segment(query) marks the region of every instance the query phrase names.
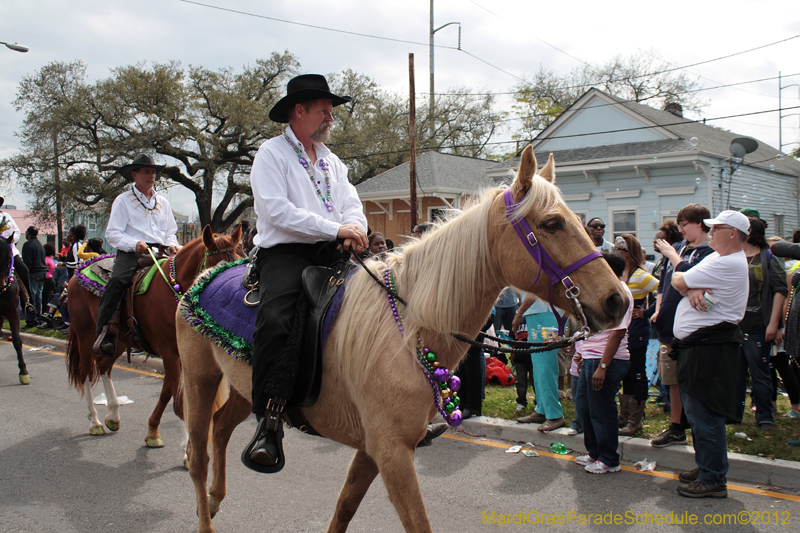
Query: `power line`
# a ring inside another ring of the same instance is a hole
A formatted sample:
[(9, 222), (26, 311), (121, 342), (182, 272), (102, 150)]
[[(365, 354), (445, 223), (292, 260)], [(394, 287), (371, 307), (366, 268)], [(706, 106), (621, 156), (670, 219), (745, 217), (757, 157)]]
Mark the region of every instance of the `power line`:
[[(582, 137), (612, 133), (617, 133), (650, 129), (682, 125), (686, 125), (687, 121), (669, 123), (619, 129), (596, 132), (555, 136), (548, 137), (548, 139), (560, 139)], [(420, 150), (434, 150), (442, 148), (468, 148), (472, 147), (509, 144), (513, 144), (521, 142), (531, 143), (535, 138), (526, 139), (469, 144), (457, 145), (442, 147), (420, 147)], [(784, 110), (800, 109), (800, 105), (778, 109), (765, 110), (719, 117), (707, 118), (706, 121), (723, 120), (746, 116), (758, 115), (776, 112)], [(350, 156), (339, 158), (346, 160), (383, 155), (389, 155), (406, 152), (408, 150), (396, 150), (392, 151)], [(765, 161), (778, 158), (776, 157), (766, 159), (762, 161)]]
[[(179, 0), (185, 3), (193, 4), (199, 6), (237, 14), (279, 22), (321, 30), (368, 38), (421, 46), (430, 46), (430, 43), (425, 43), (401, 39), (368, 34), (332, 28), (286, 20), (234, 9), (221, 7), (190, 0)], [(471, 57), (499, 71), (516, 79), (524, 82), (524, 79), (509, 72), (461, 48), (434, 44), (434, 47), (462, 52)], [(537, 38), (540, 41), (558, 50), (556, 47)]]
[[(239, 10), (206, 4), (190, 0), (179, 0), (182, 2), (217, 10), (263, 19), (294, 25), (315, 29), (339, 33), (356, 36), (414, 45), (429, 46), (429, 43), (425, 43), (362, 33), (344, 30), (297, 22), (253, 13)], [(459, 50), (455, 47), (439, 45), (434, 45), (434, 47), (455, 50)]]
[[(779, 78), (778, 76), (764, 78), (721, 85), (711, 87), (707, 87), (679, 92), (674, 94), (686, 94), (731, 87), (742, 85), (775, 80)], [(504, 92), (470, 93), (435, 93), (436, 96), (487, 96), (514, 95), (519, 93), (519, 91), (508, 91)], [(594, 85), (578, 85), (561, 88), (566, 89), (587, 87), (591, 87)], [(783, 79), (796, 76), (800, 76), (800, 72), (795, 74), (783, 75)], [(426, 95), (430, 93), (420, 93), (418, 94)], [(797, 98), (795, 97), (783, 97), (786, 98)]]
[[(234, 9), (221, 7), (190, 0), (179, 0), (185, 3), (232, 13), (284, 23), (321, 30), (393, 42), (423, 46), (430, 46), (430, 44), (413, 41), (349, 31), (286, 20)], [(783, 43), (800, 37), (800, 34), (794, 36), (746, 50), (707, 60), (679, 67), (675, 67), (655, 72), (632, 77), (605, 81), (611, 83), (628, 79), (638, 79), (644, 77), (649, 77), (684, 69), (725, 59)], [(460, 51), (473, 58), (501, 72), (524, 82), (525, 80), (463, 49), (455, 47), (433, 44), (438, 48)], [(591, 66), (584, 61), (535, 36), (534, 38), (560, 52), (588, 66)], [(563, 88), (563, 89), (589, 87), (595, 84), (586, 84)]]

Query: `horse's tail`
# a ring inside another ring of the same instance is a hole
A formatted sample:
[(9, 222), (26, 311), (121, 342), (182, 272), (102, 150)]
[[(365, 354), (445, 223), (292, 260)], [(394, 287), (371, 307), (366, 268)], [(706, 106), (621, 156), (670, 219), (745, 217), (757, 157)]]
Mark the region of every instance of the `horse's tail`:
[(80, 342), (74, 327), (69, 328), (67, 347), (67, 357), (66, 361), (68, 372), (69, 384), (79, 391), (82, 398), (84, 394), (84, 385), (88, 377), (94, 382), (97, 377), (96, 368), (92, 359), (90, 359), (89, 365), (81, 365)]

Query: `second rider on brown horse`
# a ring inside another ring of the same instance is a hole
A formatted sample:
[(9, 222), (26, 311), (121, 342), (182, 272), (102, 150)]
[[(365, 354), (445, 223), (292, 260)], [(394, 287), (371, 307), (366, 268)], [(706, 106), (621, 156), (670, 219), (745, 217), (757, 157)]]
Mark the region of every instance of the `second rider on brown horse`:
[(129, 190), (121, 194), (114, 200), (106, 232), (106, 241), (117, 250), (111, 277), (102, 295), (98, 310), (97, 333), (101, 335), (94, 349), (96, 355), (109, 358), (116, 357), (120, 306), (123, 296), (138, 268), (138, 262), (149, 248), (168, 247), (170, 255), (176, 253), (180, 248), (177, 238), (177, 225), (169, 203), (163, 196), (157, 194), (154, 189), (156, 174), (165, 165), (156, 165), (152, 157), (145, 154), (139, 154), (131, 163), (120, 168), (119, 173), (134, 184)]

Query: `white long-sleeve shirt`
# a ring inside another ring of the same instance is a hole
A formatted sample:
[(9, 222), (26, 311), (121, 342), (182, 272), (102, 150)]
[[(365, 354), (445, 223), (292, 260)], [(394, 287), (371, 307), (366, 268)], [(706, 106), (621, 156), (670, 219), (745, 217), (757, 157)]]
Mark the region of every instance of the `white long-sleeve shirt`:
[(312, 243), (335, 240), (341, 224), (356, 224), (367, 231), (367, 220), (355, 188), (347, 179), (347, 168), (336, 155), (321, 143), (314, 143), (317, 159), (313, 167), (303, 147), (289, 125), (285, 132), (301, 150), (309, 164), (321, 193), (326, 196), (325, 174), (319, 163), (323, 160), (327, 162), (331, 189), (330, 193), (333, 210), (329, 212), (317, 193), (306, 170), (292, 147), (282, 134), (263, 143), (257, 153), (251, 171), (250, 178), (257, 218), (257, 234), (254, 239), (254, 245), (265, 248), (285, 243)]
[(13, 242), (15, 246), (12, 246), (13, 254), (15, 256), (20, 256), (21, 254), (15, 245), (20, 241), (22, 234), (18, 226), (12, 217), (6, 213), (0, 213), (0, 228), (4, 228), (0, 234), (5, 239), (14, 234)]
[(152, 244), (157, 243), (165, 246), (178, 245), (177, 234), (177, 225), (169, 203), (164, 197), (156, 194), (149, 200), (133, 186), (129, 190), (119, 195), (113, 202), (111, 212), (106, 231), (106, 239), (109, 245), (121, 251), (134, 252), (139, 241)]

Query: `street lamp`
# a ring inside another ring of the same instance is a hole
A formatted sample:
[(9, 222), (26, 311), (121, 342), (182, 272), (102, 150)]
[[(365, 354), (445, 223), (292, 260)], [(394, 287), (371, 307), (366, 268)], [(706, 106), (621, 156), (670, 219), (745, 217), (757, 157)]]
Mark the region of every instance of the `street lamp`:
[(29, 51), (29, 48), (21, 45), (19, 45), (16, 43), (11, 44), (13, 43), (0, 42), (0, 44), (4, 45), (8, 48), (15, 51), (24, 53)]

